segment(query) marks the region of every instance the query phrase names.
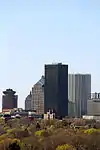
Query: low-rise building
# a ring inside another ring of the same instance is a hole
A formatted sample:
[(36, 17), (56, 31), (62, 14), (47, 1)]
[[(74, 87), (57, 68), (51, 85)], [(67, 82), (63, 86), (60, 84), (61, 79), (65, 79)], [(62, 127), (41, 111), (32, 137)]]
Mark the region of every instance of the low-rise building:
[(100, 95), (99, 97), (100, 94), (98, 93), (92, 93), (91, 95), (91, 99), (88, 100), (87, 105), (87, 115), (94, 116), (100, 116)]

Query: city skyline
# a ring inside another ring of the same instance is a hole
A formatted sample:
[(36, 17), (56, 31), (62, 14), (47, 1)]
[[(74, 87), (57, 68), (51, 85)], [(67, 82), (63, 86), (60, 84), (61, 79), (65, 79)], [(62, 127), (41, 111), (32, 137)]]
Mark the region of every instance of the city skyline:
[(100, 59), (99, 61), (100, 37), (100, 0), (95, 1), (87, 0), (82, 1), (78, 0), (77, 1), (71, 0), (72, 1), (66, 0), (61, 1), (55, 0), (48, 1), (42, 0), (37, 1), (29, 0), (31, 1), (23, 0), (19, 0), (15, 1), (11, 0), (0, 1), (0, 16), (1, 20), (0, 29), (0, 67), (1, 71), (0, 80), (0, 87), (1, 103), (2, 101), (2, 91), (8, 88), (11, 88), (15, 90), (19, 96), (19, 100), (18, 101), (19, 107), (24, 107), (24, 102), (25, 98), (28, 94), (31, 88), (44, 72), (44, 64), (55, 62), (60, 62), (65, 63), (69, 65), (69, 73), (76, 73), (78, 72), (83, 73), (87, 73), (91, 74), (92, 78), (92, 92), (100, 92), (100, 83), (99, 78), (100, 74), (99, 67)]

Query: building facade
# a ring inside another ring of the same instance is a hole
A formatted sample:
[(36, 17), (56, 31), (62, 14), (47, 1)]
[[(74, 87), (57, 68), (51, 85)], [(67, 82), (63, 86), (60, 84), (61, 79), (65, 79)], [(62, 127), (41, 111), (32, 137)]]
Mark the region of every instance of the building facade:
[(92, 97), (88, 100), (87, 105), (87, 115), (94, 116), (100, 116), (100, 93), (92, 93), (91, 96)]
[(75, 103), (71, 101), (68, 101), (68, 116), (71, 117), (75, 117)]
[(44, 95), (44, 107), (45, 113), (49, 111), (49, 110), (53, 110), (57, 116), (59, 116), (63, 117), (64, 116), (68, 116), (68, 65), (64, 65), (60, 63), (59, 64), (55, 64), (45, 65), (45, 78)]
[(87, 114), (87, 100), (89, 99), (91, 91), (91, 75), (89, 74), (69, 74), (68, 85), (69, 89), (68, 93), (69, 101), (72, 101), (74, 106), (73, 108), (75, 109), (75, 116), (77, 117), (81, 117), (83, 115)]
[(31, 105), (32, 101), (31, 103), (32, 99), (32, 92), (30, 92), (30, 94), (26, 97), (25, 102), (25, 110), (32, 110)]
[(31, 102), (32, 110), (34, 110), (39, 114), (44, 114), (44, 83), (45, 79), (43, 75), (40, 80), (33, 86), (32, 91), (32, 101)]
[(3, 92), (2, 101), (2, 110), (10, 109), (17, 108), (18, 95), (15, 95), (16, 92), (11, 89), (5, 89), (7, 90)]

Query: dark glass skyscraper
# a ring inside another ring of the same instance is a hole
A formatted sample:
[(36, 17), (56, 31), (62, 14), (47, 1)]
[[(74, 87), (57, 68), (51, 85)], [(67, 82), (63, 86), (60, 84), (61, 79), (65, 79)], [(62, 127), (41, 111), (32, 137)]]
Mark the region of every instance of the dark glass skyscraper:
[(68, 65), (64, 65), (60, 63), (58, 64), (45, 65), (45, 78), (44, 95), (44, 107), (45, 113), (49, 110), (54, 110), (57, 116), (61, 116), (63, 117), (68, 115)]
[(2, 97), (2, 107), (3, 111), (5, 109), (10, 109), (17, 108), (17, 104), (18, 96), (14, 94), (17, 93), (11, 89), (8, 89), (2, 93), (4, 94)]

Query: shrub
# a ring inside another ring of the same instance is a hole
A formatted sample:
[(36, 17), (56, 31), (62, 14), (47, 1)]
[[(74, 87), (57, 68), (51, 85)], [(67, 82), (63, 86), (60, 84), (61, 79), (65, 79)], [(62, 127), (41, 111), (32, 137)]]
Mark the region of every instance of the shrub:
[(88, 129), (83, 132), (86, 134), (91, 134), (95, 132), (97, 132), (99, 131), (93, 128), (89, 129)]
[(8, 129), (7, 132), (8, 137), (13, 138), (17, 137), (16, 136), (16, 133), (20, 130), (18, 129), (14, 128), (12, 129)]
[(9, 144), (11, 141), (11, 139), (6, 138), (8, 139), (2, 140), (0, 142), (0, 150), (8, 150)]
[(21, 118), (19, 120), (19, 124), (26, 126), (29, 124), (29, 119), (26, 117)]
[(45, 125), (43, 126), (50, 126), (55, 124), (56, 120), (55, 119), (53, 120), (44, 120), (41, 122)]
[(0, 126), (0, 135), (7, 133), (6, 132), (2, 126)]
[(16, 132), (17, 131), (19, 130), (15, 128), (11, 129), (8, 129), (7, 132), (8, 134), (12, 134)]
[(63, 125), (62, 121), (57, 121), (55, 124), (55, 128), (62, 128), (63, 126)]
[[(100, 129), (99, 127), (100, 123), (96, 123), (96, 127), (98, 124), (98, 128), (95, 129), (95, 127), (94, 126), (87, 130), (83, 129), (76, 129), (78, 130), (71, 129), (69, 128), (69, 124), (76, 121), (76, 124), (79, 125), (85, 125), (85, 120), (78, 119), (77, 121), (73, 119), (72, 120), (68, 119), (62, 121), (58, 120), (43, 120), (40, 122), (41, 130), (37, 131), (36, 132), (36, 128), (35, 124), (28, 124), (27, 119), (25, 118), (21, 119), (22, 120), (18, 119), (10, 120), (9, 119), (8, 124), (0, 124), (0, 134), (2, 134), (0, 137), (0, 150), (9, 150), (13, 149), (22, 150), (44, 150), (42, 149), (51, 150), (74, 150), (78, 149), (83, 150), (87, 150), (85, 149), (92, 150), (99, 149), (100, 147)], [(45, 125), (45, 130), (43, 127), (42, 129), (42, 124)], [(62, 128), (65, 126), (66, 126), (66, 128)]]
[(55, 129), (56, 130), (54, 125), (51, 125), (48, 129), (48, 131), (54, 133)]
[(20, 144), (20, 140), (16, 139), (13, 139), (9, 145), (8, 149), (11, 150), (21, 150)]
[(21, 138), (25, 137), (28, 137), (29, 135), (29, 133), (27, 129), (24, 130), (20, 129), (12, 128), (14, 129), (11, 129), (7, 130), (7, 136), (11, 138), (23, 139)]
[[(42, 148), (40, 144), (41, 143), (40, 140), (38, 139), (38, 137), (34, 136), (27, 137), (23, 139), (22, 140), (24, 144), (24, 148), (22, 150), (33, 150), (34, 149), (35, 150), (35, 148), (37, 148), (37, 150), (39, 150), (39, 147), (40, 147), (40, 150), (42, 150)], [(38, 147), (38, 148), (37, 147)]]
[(4, 126), (3, 130), (4, 129), (6, 131), (10, 129), (8, 126)]
[(7, 122), (7, 126), (11, 128), (19, 128), (17, 127), (21, 124), (19, 124), (19, 120), (18, 119), (14, 119), (12, 120), (8, 120)]
[(68, 126), (68, 121), (66, 120), (62, 120), (62, 126)]
[(49, 133), (45, 130), (40, 130), (35, 132), (35, 136), (44, 137), (50, 136), (49, 135)]
[(16, 139), (12, 139), (11, 144), (16, 143), (17, 143), (17, 146), (18, 144), (20, 148), (24, 148), (24, 143), (18, 139), (14, 138)]
[(7, 134), (4, 134), (0, 136), (0, 141), (1, 141), (7, 138)]
[(0, 118), (0, 124), (4, 124), (5, 123), (4, 119)]
[(7, 139), (0, 141), (0, 150), (20, 150), (21, 146), (22, 146), (20, 141), (17, 139), (13, 139), (13, 140), (9, 138), (5, 138)]
[(34, 134), (36, 130), (36, 127), (33, 125), (32, 125), (27, 128), (29, 132), (30, 135)]
[(21, 139), (25, 137), (28, 137), (29, 135), (27, 128), (26, 130), (20, 130), (16, 132), (15, 133), (15, 137), (19, 139)]
[(72, 146), (68, 144), (63, 144), (65, 145), (61, 145), (57, 146), (56, 150), (75, 150)]

